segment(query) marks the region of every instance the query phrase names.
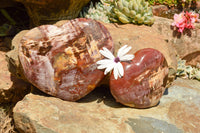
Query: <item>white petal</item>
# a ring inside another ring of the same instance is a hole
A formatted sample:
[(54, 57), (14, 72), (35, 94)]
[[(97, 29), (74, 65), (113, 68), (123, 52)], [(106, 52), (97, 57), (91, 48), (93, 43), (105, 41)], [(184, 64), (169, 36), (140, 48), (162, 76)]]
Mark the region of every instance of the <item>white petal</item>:
[(103, 50), (100, 50), (100, 53), (104, 56), (108, 58), (113, 60), (115, 57), (114, 56), (107, 48), (103, 47)]
[(120, 61), (130, 61), (131, 60), (136, 56), (129, 54), (125, 55), (121, 57), (120, 56)]
[(118, 58), (120, 55), (127, 46), (128, 45), (125, 45), (119, 49), (117, 53)]
[(100, 65), (96, 68), (99, 69), (103, 69), (107, 68), (110, 64), (114, 63), (113, 60), (105, 59), (101, 60), (100, 60), (96, 62), (98, 64), (96, 65)]
[(120, 79), (124, 74), (124, 70), (122, 65), (119, 61), (117, 64), (117, 67)]
[(103, 69), (107, 68), (107, 65), (102, 64), (102, 65), (97, 66), (97, 69)]
[(117, 81), (118, 77), (119, 73), (118, 74), (117, 64), (114, 68), (113, 74), (114, 72), (114, 77)]
[(107, 65), (107, 67), (104, 72), (104, 76), (105, 75), (108, 73), (114, 68), (115, 64), (114, 63), (112, 64)]
[(95, 63), (99, 64), (97, 65), (106, 64), (104, 65), (112, 63), (115, 61), (108, 59), (102, 59), (104, 60), (100, 60)]
[(123, 47), (118, 50), (117, 56), (120, 58), (122, 57), (130, 51), (132, 47), (131, 46), (127, 47), (127, 45), (124, 45)]
[(114, 67), (114, 78), (117, 80), (119, 76), (121, 78), (124, 74), (124, 70), (122, 65), (119, 61)]

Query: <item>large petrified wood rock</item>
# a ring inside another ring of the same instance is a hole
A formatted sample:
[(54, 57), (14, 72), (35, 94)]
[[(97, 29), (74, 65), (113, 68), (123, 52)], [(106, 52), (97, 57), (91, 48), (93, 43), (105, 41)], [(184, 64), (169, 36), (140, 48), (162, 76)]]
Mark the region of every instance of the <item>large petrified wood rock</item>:
[(103, 59), (99, 51), (102, 47), (106, 47), (110, 50), (113, 51), (114, 48), (112, 39), (107, 29), (103, 25), (96, 21), (89, 19), (82, 19), (75, 19), (67, 22), (59, 27), (52, 25), (44, 25), (33, 29), (26, 33), (23, 37), (20, 44), (19, 49), (19, 57), (26, 77), (31, 83), (44, 92), (62, 99), (71, 101), (75, 101), (79, 99), (87, 94), (93, 90), (99, 82), (103, 79), (104, 75), (102, 71), (97, 69), (96, 61)]
[(154, 49), (148, 48), (140, 50), (139, 51), (135, 53), (135, 57), (132, 61), (128, 62), (122, 62), (122, 64), (124, 68), (124, 75), (123, 77), (116, 80), (114, 79), (114, 75), (112, 74), (110, 78), (110, 89), (112, 94), (116, 100), (116, 101), (128, 106), (139, 108), (145, 108), (149, 107), (154, 106), (158, 103), (163, 94), (165, 90), (168, 72), (168, 68), (164, 56), (158, 51)]

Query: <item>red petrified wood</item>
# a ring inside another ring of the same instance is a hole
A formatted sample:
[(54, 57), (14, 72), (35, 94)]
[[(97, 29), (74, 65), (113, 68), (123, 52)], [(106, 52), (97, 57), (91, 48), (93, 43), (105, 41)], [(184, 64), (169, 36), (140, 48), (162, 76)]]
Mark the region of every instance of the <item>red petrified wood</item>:
[(149, 107), (154, 106), (158, 103), (165, 90), (166, 79), (168, 74), (168, 69), (164, 56), (158, 51), (154, 49), (148, 48), (140, 50), (139, 51), (135, 53), (135, 57), (132, 61), (128, 62), (122, 62), (122, 63), (124, 70), (124, 75), (123, 77), (116, 80), (115, 81), (114, 76), (112, 73), (110, 80), (110, 86), (111, 92), (114, 97), (116, 101), (128, 106), (139, 108), (145, 108)]
[(26, 77), (31, 83), (44, 92), (62, 99), (70, 101), (75, 101), (83, 97), (93, 90), (96, 86), (102, 79), (104, 76), (103, 71), (97, 69), (96, 61), (103, 59), (99, 51), (103, 47), (105, 47), (112, 51), (113, 51), (113, 42), (111, 37), (107, 29), (103, 25), (96, 21), (89, 19), (79, 18), (81, 19), (75, 19), (68, 22), (59, 27), (52, 25), (45, 25), (37, 27), (31, 30), (25, 34), (21, 41), (19, 49), (19, 57)]

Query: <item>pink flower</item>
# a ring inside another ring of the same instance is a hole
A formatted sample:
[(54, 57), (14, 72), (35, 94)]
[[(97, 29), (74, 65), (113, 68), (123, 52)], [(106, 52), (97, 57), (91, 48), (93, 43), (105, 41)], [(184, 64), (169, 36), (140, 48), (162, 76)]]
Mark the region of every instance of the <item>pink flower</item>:
[(199, 22), (200, 22), (200, 19), (197, 18), (199, 18), (199, 14), (197, 13), (191, 12), (190, 18), (192, 22), (192, 23)]
[(182, 24), (185, 23), (186, 19), (185, 17), (185, 13), (183, 12), (179, 14), (175, 14), (174, 17), (174, 22), (171, 24), (178, 27), (180, 27), (178, 26)]
[(187, 13), (189, 12), (184, 13), (184, 11), (179, 14), (175, 14), (174, 17), (174, 23), (173, 21), (172, 26), (176, 26), (178, 28), (178, 32), (181, 32), (182, 33), (185, 28), (190, 29), (194, 29), (194, 23), (196, 22), (200, 22), (200, 19), (197, 18), (199, 18), (199, 14), (197, 14), (193, 12)]
[(180, 28), (178, 30), (179, 32), (183, 32), (183, 31), (186, 26), (187, 18), (186, 20), (185, 13), (183, 12), (179, 14), (175, 14), (174, 17), (174, 23), (173, 21), (172, 25), (178, 27), (176, 28)]
[(193, 26), (194, 21), (193, 23), (193, 18), (191, 14), (193, 13), (190, 12), (189, 14), (186, 10), (186, 12), (185, 16), (187, 20), (186, 25), (185, 27), (189, 29), (194, 29), (194, 24)]

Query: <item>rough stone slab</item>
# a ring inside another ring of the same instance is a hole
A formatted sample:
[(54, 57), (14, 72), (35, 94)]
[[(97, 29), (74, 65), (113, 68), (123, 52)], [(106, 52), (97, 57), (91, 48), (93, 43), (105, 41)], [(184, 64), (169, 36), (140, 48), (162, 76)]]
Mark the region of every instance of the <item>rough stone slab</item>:
[(14, 130), (14, 126), (12, 120), (11, 113), (12, 115), (12, 105), (10, 104), (4, 104), (6, 105), (0, 104), (0, 133), (16, 133)]
[(26, 80), (26, 79), (23, 73), (22, 68), (20, 64), (18, 56), (19, 46), (21, 39), (24, 35), (25, 34), (29, 31), (28, 30), (24, 30), (20, 32), (13, 38), (12, 43), (12, 50), (6, 53), (6, 59), (8, 63), (8, 67), (10, 72), (18, 78), (20, 78), (24, 80)]
[(22, 80), (17, 78), (10, 73), (8, 69), (8, 64), (5, 58), (5, 55), (6, 53), (2, 51), (0, 51), (0, 103), (15, 102), (19, 101), (20, 100), (24, 97), (24, 95), (28, 93), (30, 89), (30, 84), (25, 82)]
[(194, 66), (200, 63), (200, 41), (200, 23), (195, 23), (195, 28), (190, 30), (184, 30), (184, 32), (182, 34), (176, 31), (174, 31), (172, 26), (171, 25), (173, 21), (172, 19), (168, 19), (159, 17), (155, 17), (156, 20), (152, 27), (154, 29), (160, 34), (165, 36), (167, 41), (174, 47), (176, 51), (179, 56), (187, 61), (187, 64), (193, 65)]
[(104, 86), (98, 88), (81, 100), (77, 102), (67, 102), (53, 97), (49, 97), (41, 95), (31, 94), (27, 95), (23, 100), (17, 103), (14, 109), (14, 119), (16, 128), (21, 132), (50, 133), (103, 133), (152, 133), (196, 133), (200, 132), (200, 85), (200, 81), (192, 80), (177, 79), (161, 99), (159, 104), (155, 107), (144, 109), (137, 109), (126, 107), (118, 103), (116, 103), (109, 92), (108, 88)]

